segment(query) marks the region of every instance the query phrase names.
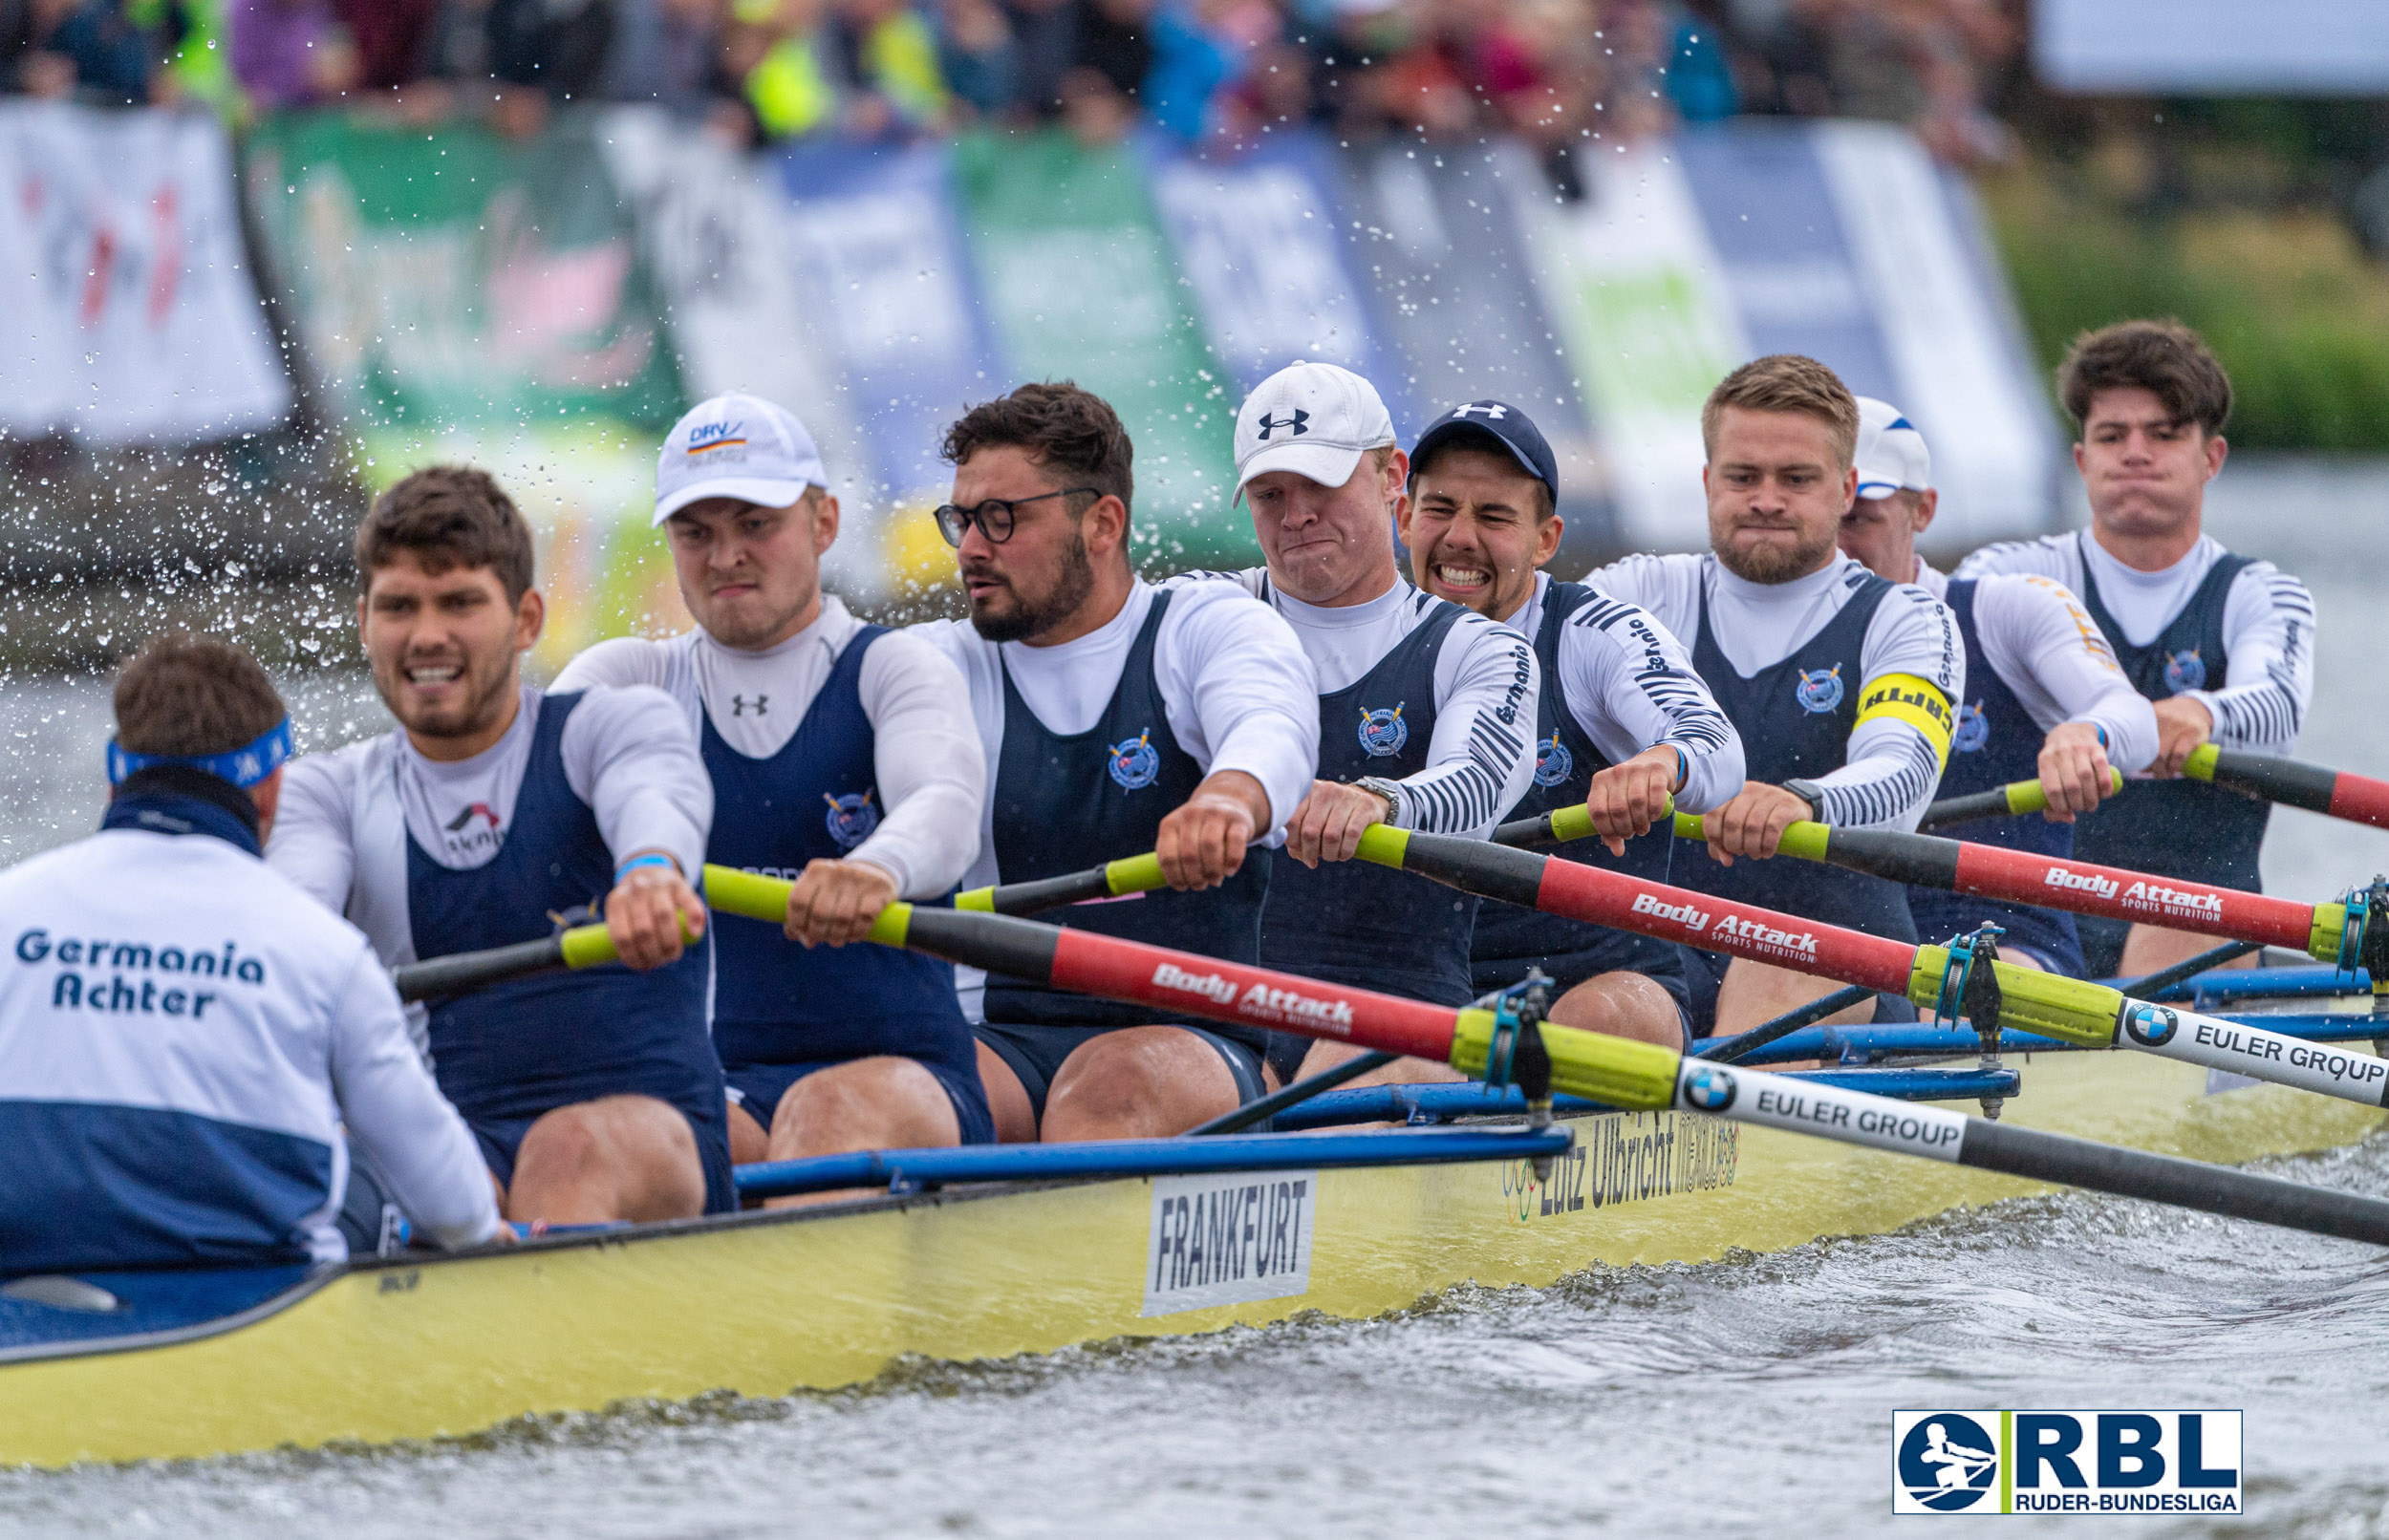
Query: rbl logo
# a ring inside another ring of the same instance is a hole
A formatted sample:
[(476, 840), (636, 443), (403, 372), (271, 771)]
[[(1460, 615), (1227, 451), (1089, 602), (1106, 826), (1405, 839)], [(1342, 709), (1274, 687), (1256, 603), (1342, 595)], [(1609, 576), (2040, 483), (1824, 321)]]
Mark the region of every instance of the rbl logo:
[(2238, 1514), (2242, 1509), (2241, 1412), (2218, 1410), (1902, 1410), (1894, 1416), (1894, 1512), (1903, 1514), (1972, 1513)]

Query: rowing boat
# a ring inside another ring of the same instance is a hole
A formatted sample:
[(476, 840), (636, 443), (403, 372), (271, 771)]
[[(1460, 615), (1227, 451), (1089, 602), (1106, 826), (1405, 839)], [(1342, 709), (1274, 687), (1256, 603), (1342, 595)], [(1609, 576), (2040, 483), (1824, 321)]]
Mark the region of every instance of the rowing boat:
[[(335, 1267), (22, 1281), (0, 1295), (0, 1463), (47, 1465), (461, 1436), (521, 1418), (725, 1390), (755, 1397), (866, 1383), (910, 1359), (984, 1360), (1118, 1338), (1189, 1335), (1319, 1313), (1374, 1317), (1463, 1284), (1540, 1286), (1591, 1267), (1698, 1262), (1869, 1233), (2044, 1189), (2013, 1178), (1678, 1112), (1565, 1115), (1572, 1140), (1544, 1177), (1499, 1144), (1537, 1137), (1496, 1118), (1448, 1130), (1325, 1136), (1279, 1132), (1235, 1142), (1269, 1152), (1266, 1169), (958, 1184), (805, 1208), (563, 1235), (453, 1256), (359, 1261)], [(2022, 1083), (2003, 1108), (2008, 1122), (2216, 1163), (2330, 1148), (2367, 1136), (2382, 1112), (2274, 1085), (2210, 1091), (2206, 1069), (2142, 1055), (2052, 1050), (2009, 1058)], [(1434, 1165), (1416, 1141), (1461, 1136), (1494, 1143), (1493, 1157)], [(1055, 1146), (985, 1153), (1032, 1170), (1069, 1168), (1053, 1157), (1129, 1146)], [(1374, 1140), (1398, 1160), (1337, 1166)], [(1864, 1030), (1841, 1029), (1844, 1050), (1862, 1057)], [(1470, 1087), (1439, 1087), (1413, 1097), (1467, 1097)], [(1152, 1141), (1183, 1151), (1227, 1141)]]

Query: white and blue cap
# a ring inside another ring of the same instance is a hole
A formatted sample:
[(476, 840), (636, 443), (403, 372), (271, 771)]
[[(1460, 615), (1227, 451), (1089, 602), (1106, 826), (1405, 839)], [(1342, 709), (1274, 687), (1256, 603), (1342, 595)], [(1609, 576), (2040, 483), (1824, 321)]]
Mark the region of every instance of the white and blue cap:
[(813, 437), (792, 414), (761, 396), (729, 393), (710, 398), (684, 415), (673, 428), (659, 454), (654, 525), (658, 526), (682, 508), (709, 498), (728, 498), (764, 507), (785, 507), (798, 501), (809, 486), (828, 487), (826, 473)]
[(1437, 418), (1419, 437), (1410, 456), (1413, 481), (1435, 449), (1456, 441), (1464, 445), (1473, 439), (1493, 438), (1530, 475), (1546, 485), (1556, 506), (1558, 496), (1556, 457), (1544, 436), (1527, 415), (1510, 403), (1488, 399), (1464, 403)]
[(1350, 481), (1364, 452), (1397, 442), (1389, 413), (1375, 388), (1359, 374), (1331, 364), (1298, 361), (1269, 376), (1245, 398), (1237, 415), (1234, 441), (1237, 469), (1236, 499), (1255, 477), (1274, 471), (1291, 471), (1325, 487), (1341, 487)]
[(1932, 489), (1929, 450), (1920, 431), (1891, 404), (1872, 397), (1857, 397), (1861, 420), (1854, 460), (1858, 476), (1857, 498), (1872, 500), (1889, 497), (1902, 490), (1926, 491)]

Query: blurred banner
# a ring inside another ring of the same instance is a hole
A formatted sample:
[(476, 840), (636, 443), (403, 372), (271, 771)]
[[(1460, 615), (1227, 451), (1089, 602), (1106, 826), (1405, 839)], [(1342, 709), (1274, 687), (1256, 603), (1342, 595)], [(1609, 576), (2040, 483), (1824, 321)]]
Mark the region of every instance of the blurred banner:
[(2032, 8), (2034, 61), (2042, 81), (2060, 91), (2108, 95), (2224, 94), (2368, 96), (2389, 95), (2389, 7), (2377, 0), (2036, 0)]
[(225, 132), (211, 116), (186, 113), (117, 111), (19, 99), (0, 103), (0, 175), (12, 207), (0, 225), (0, 343), (11, 364), (0, 372), (0, 433), (26, 438), (62, 432), (94, 444), (209, 441), (280, 422), (291, 410), (291, 395), (244, 258)]
[(316, 379), (334, 406), (357, 420), (429, 428), (596, 415), (660, 431), (683, 409), (678, 375), (632, 225), (633, 209), (610, 177), (595, 139), (595, 118), (571, 118), (519, 146), (470, 123), (423, 129), (323, 112), (268, 118), (253, 133), (246, 164), (249, 197)]

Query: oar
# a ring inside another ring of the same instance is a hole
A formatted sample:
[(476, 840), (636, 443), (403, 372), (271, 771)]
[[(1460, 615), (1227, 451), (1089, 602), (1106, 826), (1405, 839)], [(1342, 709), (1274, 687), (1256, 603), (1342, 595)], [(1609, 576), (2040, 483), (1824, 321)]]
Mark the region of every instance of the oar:
[[(1895, 830), (1843, 828), (1803, 820), (1789, 823), (1778, 844), (1779, 855), (1825, 863), (1896, 882), (2292, 949), (2343, 968), (2354, 968), (2364, 926), (2350, 926), (2347, 903), (2303, 904), (2278, 897), (2096, 865), (2019, 849)], [(1703, 822), (1694, 815), (1679, 814), (1675, 832), (1684, 838), (1704, 838)]]
[[(1552, 1089), (1624, 1109), (1698, 1112), (1869, 1147), (2340, 1237), (2389, 1245), (2389, 1201), (1988, 1121), (1942, 1108), (1692, 1059), (1660, 1046), (1544, 1023), (1538, 1035), (1549, 1056)], [(1401, 1055), (1440, 1059), (1479, 1080), (1496, 1052), (1496, 1014), (1472, 1007), (1457, 1010), (1016, 917), (898, 903), (881, 912), (872, 939), (1053, 987), (1227, 1022), (1288, 1031)], [(787, 883), (743, 873), (707, 873), (708, 901), (719, 910), (769, 918), (786, 911)], [(1529, 862), (1542, 859), (1456, 839), (1450, 843)]]
[[(2045, 788), (2038, 780), (2024, 780), (1983, 792), (1941, 801), (1929, 805), (1920, 820), (1920, 828), (1926, 829), (1980, 820), (2046, 812), (2049, 805)], [(2125, 783), (2123, 774), (2111, 768), (2110, 795), (2120, 793)]]
[(960, 891), (954, 900), (955, 909), (1015, 915), (1023, 915), (1091, 900), (1120, 897), (1159, 888), (1166, 882), (1155, 851), (1109, 862), (1076, 873)]
[[(1576, 803), (1536, 817), (1509, 822), (1497, 826), (1492, 837), (1495, 843), (1518, 847), (1567, 843), (1593, 837), (1595, 830), (1587, 804)], [(1653, 827), (1663, 826), (1668, 819), (1684, 817), (1676, 812), (1672, 795), (1663, 799), (1663, 807)]]
[[(1468, 891), (1579, 920), (1649, 935), (1902, 996), (1943, 1016), (1957, 1016), (1964, 985), (1947, 947), (1910, 945), (1640, 879), (1613, 870), (1469, 840), (1400, 830), (1380, 824), (1364, 831), (1358, 856)], [(2011, 964), (1994, 964), (2001, 1024), (2090, 1048), (2124, 1047), (2374, 1106), (2389, 1104), (2389, 1059), (2326, 1048), (2260, 1028), (2131, 998), (2111, 988)], [(2368, 953), (2389, 939), (2389, 916), (2377, 914), (2367, 930)]]
[(2191, 752), (2183, 767), (2184, 778), (2206, 781), (2265, 800), (2372, 826), (2389, 828), (2389, 781), (2343, 772), (2286, 758), (2222, 749), (2209, 742)]

